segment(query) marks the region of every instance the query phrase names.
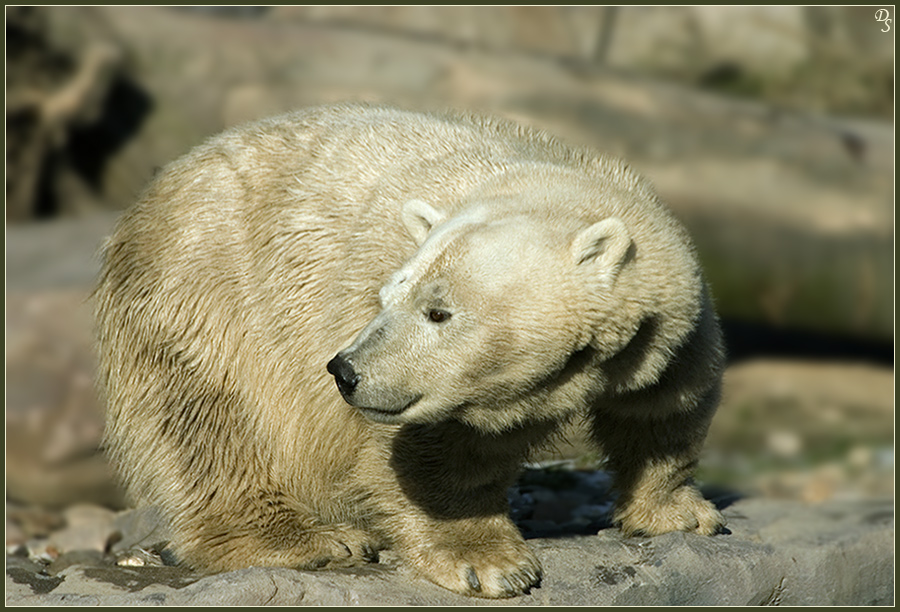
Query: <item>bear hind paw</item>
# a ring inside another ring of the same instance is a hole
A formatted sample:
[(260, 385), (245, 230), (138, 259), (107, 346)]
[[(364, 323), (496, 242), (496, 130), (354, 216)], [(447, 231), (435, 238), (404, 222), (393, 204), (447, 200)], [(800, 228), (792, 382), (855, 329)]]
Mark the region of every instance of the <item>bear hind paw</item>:
[(334, 527), (317, 530), (309, 533), (295, 549), (298, 558), (290, 565), (299, 569), (317, 569), (359, 566), (378, 561), (378, 551), (381, 547), (368, 532), (350, 527)]

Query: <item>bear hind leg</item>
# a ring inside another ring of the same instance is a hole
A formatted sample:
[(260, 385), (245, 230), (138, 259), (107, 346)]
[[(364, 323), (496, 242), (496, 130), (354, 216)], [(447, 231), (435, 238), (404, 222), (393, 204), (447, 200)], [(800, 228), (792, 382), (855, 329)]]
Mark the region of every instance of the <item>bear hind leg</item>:
[(181, 552), (188, 565), (213, 571), (229, 571), (250, 566), (287, 567), (310, 570), (315, 569), (357, 566), (378, 560), (378, 550), (385, 548), (384, 543), (370, 531), (347, 523), (328, 524), (281, 505), (264, 502), (242, 516), (213, 516), (195, 517), (194, 526), (185, 530), (198, 535), (185, 544)]

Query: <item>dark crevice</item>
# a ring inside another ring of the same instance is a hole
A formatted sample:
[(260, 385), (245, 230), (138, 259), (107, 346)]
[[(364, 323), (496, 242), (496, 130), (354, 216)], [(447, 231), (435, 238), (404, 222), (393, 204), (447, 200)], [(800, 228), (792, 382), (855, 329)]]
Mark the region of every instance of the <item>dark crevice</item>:
[(894, 347), (893, 342), (866, 339), (820, 333), (790, 328), (784, 328), (758, 323), (725, 319), (722, 324), (725, 335), (729, 364), (756, 358), (781, 358), (844, 361), (860, 361), (878, 365), (893, 366), (894, 360)]

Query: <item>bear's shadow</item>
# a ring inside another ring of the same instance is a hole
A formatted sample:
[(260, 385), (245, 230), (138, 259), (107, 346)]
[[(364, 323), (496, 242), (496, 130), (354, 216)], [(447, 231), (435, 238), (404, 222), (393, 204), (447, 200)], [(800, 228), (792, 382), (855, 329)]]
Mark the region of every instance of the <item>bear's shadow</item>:
[[(517, 482), (507, 491), (511, 516), (525, 539), (572, 537), (597, 534), (601, 530), (616, 528), (611, 518), (616, 495), (612, 487), (612, 475), (602, 470), (576, 470), (566, 466), (566, 461), (547, 467), (526, 467)], [(713, 485), (701, 487), (701, 492), (721, 511), (742, 498), (743, 494), (728, 488)], [(722, 534), (731, 533), (726, 529), (722, 529)]]

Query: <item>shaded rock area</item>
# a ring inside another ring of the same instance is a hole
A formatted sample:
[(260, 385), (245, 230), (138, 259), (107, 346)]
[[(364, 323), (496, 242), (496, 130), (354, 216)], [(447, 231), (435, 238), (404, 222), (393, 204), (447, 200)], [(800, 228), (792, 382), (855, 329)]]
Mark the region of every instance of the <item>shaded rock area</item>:
[(133, 132), (149, 106), (145, 98), (137, 104), (128, 104), (136, 90), (128, 78), (124, 48), (109, 39), (92, 13), (82, 13), (79, 25), (86, 39), (75, 47), (63, 44), (52, 30), (49, 13), (43, 7), (13, 6), (6, 9), (7, 93), (6, 118), (6, 220), (12, 221), (63, 215), (84, 215), (109, 206), (98, 183), (106, 161)]
[[(528, 538), (545, 567), (542, 585), (523, 596), (497, 603), (459, 596), (416, 578), (390, 551), (383, 552), (379, 563), (356, 569), (307, 572), (281, 568), (251, 568), (206, 577), (167, 563), (164, 545), (165, 529), (156, 528), (154, 513), (132, 511), (93, 517), (88, 539), (66, 540), (58, 535), (51, 546), (34, 542), (8, 550), (6, 573), (6, 604), (13, 605), (468, 605), (495, 603), (519, 605), (884, 605), (893, 604), (893, 507), (890, 501), (834, 502), (819, 505), (758, 500), (722, 501), (730, 534), (708, 537), (676, 533), (653, 538), (623, 538), (616, 529), (601, 529), (597, 535), (572, 526), (585, 506), (576, 506), (567, 514), (559, 504), (556, 516), (559, 532), (551, 537)], [(601, 473), (570, 472), (555, 491), (576, 491), (587, 498), (597, 489), (587, 483), (605, 480)], [(520, 498), (513, 498), (513, 515), (529, 515)], [(557, 468), (542, 475), (545, 483), (560, 476)], [(530, 484), (531, 493), (553, 491), (549, 487)], [(532, 479), (541, 470), (530, 470)]]

